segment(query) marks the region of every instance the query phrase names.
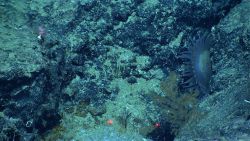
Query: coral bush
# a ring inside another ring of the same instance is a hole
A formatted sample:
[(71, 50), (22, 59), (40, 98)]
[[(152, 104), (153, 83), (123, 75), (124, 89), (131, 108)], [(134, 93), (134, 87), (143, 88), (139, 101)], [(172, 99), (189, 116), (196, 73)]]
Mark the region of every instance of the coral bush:
[(154, 104), (158, 106), (161, 111), (162, 116), (166, 118), (164, 119), (171, 124), (171, 129), (173, 134), (178, 134), (178, 130), (185, 124), (189, 121), (188, 120), (193, 116), (191, 115), (196, 115), (197, 111), (196, 110), (195, 111), (198, 100), (197, 98), (198, 94), (197, 92), (189, 93), (180, 93), (178, 90), (177, 80), (178, 80), (176, 73), (172, 72), (170, 72), (168, 78), (165, 80), (161, 82), (160, 87), (162, 91), (164, 94), (164, 96), (161, 96), (154, 93), (151, 94), (151, 98)]

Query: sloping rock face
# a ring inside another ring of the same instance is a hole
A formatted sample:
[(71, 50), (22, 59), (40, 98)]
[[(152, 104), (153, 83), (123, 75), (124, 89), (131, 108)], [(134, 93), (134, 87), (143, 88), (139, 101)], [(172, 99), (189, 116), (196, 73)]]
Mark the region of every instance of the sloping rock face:
[[(121, 128), (135, 133), (139, 131), (141, 135), (137, 134), (139, 139), (146, 138), (154, 140), (174, 139), (175, 135), (171, 133), (168, 119), (159, 113), (163, 111), (146, 98), (145, 93), (152, 92), (162, 95), (159, 85), (168, 76), (169, 70), (177, 72), (181, 69), (182, 62), (177, 57), (182, 50), (189, 47), (191, 41), (197, 33), (211, 32), (211, 37), (214, 41), (214, 45), (211, 49), (213, 72), (212, 95), (204, 99), (199, 106), (201, 112), (182, 128), (176, 138), (178, 140), (222, 138), (231, 139), (247, 136), (249, 121), (247, 108), (249, 109), (249, 77), (249, 49), (250, 45), (249, 38), (249, 0), (98, 0), (34, 0), (25, 2), (18, 0), (5, 0), (0, 2), (0, 131), (0, 140), (23, 140), (27, 141), (38, 140), (51, 129), (54, 129), (48, 140), (77, 140), (90, 135), (99, 139), (110, 137), (105, 131), (114, 131), (115, 129), (108, 130), (103, 124), (111, 117), (118, 118), (123, 114), (128, 114), (125, 123), (129, 125), (118, 124), (111, 128)], [(161, 128), (154, 127), (156, 122)], [(42, 38), (36, 38), (42, 33)], [(95, 127), (100, 127), (100, 130), (95, 130)], [(129, 136), (129, 133), (123, 136)]]
[[(53, 117), (56, 113), (52, 106), (47, 103), (50, 103), (49, 96), (49, 87), (50, 83), (46, 69), (48, 64), (46, 58), (42, 53), (42, 49), (38, 42), (38, 31), (32, 29), (27, 25), (28, 19), (25, 14), (25, 4), (11, 1), (12, 2), (2, 2), (0, 7), (1, 11), (0, 36), (0, 93), (0, 131), (1, 129), (0, 140), (32, 140), (35, 136), (34, 132), (39, 128), (38, 132), (41, 132), (49, 126), (46, 122), (45, 126), (41, 125), (41, 121), (49, 122), (53, 121)], [(45, 120), (43, 120), (46, 113), (52, 114), (52, 118)]]
[(1, 85), (3, 89), (8, 89), (8, 85), (6, 85), (6, 83), (11, 82), (18, 82), (18, 80), (23, 79), (32, 79), (36, 73), (39, 73), (45, 66), (44, 58), (41, 53), (37, 50), (38, 44), (36, 40), (36, 36), (30, 32), (25, 31), (25, 29), (2, 28), (1, 35), (1, 41), (2, 41), (0, 50), (1, 54), (0, 63), (0, 75)]
[(244, 0), (242, 2), (231, 10), (226, 17), (221, 20), (218, 25), (214, 26), (213, 30), (213, 34), (216, 41), (212, 50), (213, 56), (213, 68), (214, 72), (213, 83), (214, 94), (203, 101), (199, 106), (199, 110), (205, 114), (200, 117), (196, 117), (183, 128), (181, 130), (179, 134), (175, 140), (184, 140), (195, 139), (200, 140), (205, 139), (239, 140), (248, 140), (250, 137), (250, 132), (249, 128), (250, 122), (249, 118), (250, 114), (249, 112), (250, 104), (249, 102), (250, 98), (249, 91), (250, 93), (250, 84), (249, 80), (250, 72), (249, 70), (250, 66), (250, 28), (250, 15), (248, 14), (250, 11), (250, 1)]
[[(1, 41), (0, 50), (0, 80), (4, 82), (5, 81), (11, 81), (15, 82), (17, 80), (21, 78), (29, 79), (32, 78), (34, 73), (36, 72), (38, 73), (45, 65), (44, 58), (39, 50), (37, 50), (39, 45), (36, 37), (36, 33), (30, 29), (27, 25), (27, 21), (28, 19), (25, 14), (26, 9), (24, 4), (17, 2), (18, 3), (13, 2), (1, 2), (1, 8), (0, 6), (1, 14), (1, 21), (0, 26), (1, 24), (0, 37)], [(1, 87), (3, 84), (1, 83)], [(7, 85), (6, 88), (7, 90)]]

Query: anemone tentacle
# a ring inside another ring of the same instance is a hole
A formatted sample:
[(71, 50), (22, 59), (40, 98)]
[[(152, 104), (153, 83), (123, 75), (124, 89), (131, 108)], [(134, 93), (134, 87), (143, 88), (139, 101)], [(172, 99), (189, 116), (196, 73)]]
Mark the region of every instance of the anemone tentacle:
[(201, 94), (208, 94), (210, 91), (210, 87), (209, 83), (210, 83), (211, 72), (210, 51), (211, 41), (208, 37), (208, 33), (206, 33), (197, 39), (193, 39), (191, 46), (189, 47), (187, 51), (182, 52), (182, 54), (178, 57), (183, 60), (183, 64), (185, 65), (185, 69), (182, 73), (182, 77), (187, 78), (182, 84), (181, 82), (182, 87), (188, 89), (197, 89), (199, 90)]

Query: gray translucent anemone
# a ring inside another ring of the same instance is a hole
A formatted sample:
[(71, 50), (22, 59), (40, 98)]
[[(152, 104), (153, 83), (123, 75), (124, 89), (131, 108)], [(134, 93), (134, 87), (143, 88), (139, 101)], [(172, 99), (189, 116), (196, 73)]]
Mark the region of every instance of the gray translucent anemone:
[(210, 54), (211, 39), (208, 37), (208, 33), (207, 33), (197, 38), (199, 39), (193, 39), (191, 46), (189, 47), (187, 51), (183, 52), (182, 53), (180, 57), (184, 60), (185, 67), (185, 71), (183, 72), (182, 77), (185, 77), (184, 82), (181, 84), (183, 88), (190, 89), (198, 89), (202, 95), (206, 94), (205, 95), (209, 94), (210, 90), (211, 67)]

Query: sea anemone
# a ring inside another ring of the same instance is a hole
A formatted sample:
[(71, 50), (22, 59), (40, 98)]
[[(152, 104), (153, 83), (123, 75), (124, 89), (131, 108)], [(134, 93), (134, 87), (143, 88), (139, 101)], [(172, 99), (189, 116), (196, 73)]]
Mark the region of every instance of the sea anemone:
[(211, 69), (210, 52), (211, 40), (208, 35), (208, 33), (205, 33), (205, 34), (201, 36), (200, 35), (198, 39), (193, 39), (191, 44), (189, 48), (187, 48), (187, 51), (182, 52), (180, 56), (180, 57), (183, 61), (185, 65), (185, 68), (182, 74), (183, 81), (181, 84), (182, 88), (187, 89), (195, 89), (199, 90), (200, 94), (204, 95), (205, 94), (206, 95), (210, 93), (210, 87)]

